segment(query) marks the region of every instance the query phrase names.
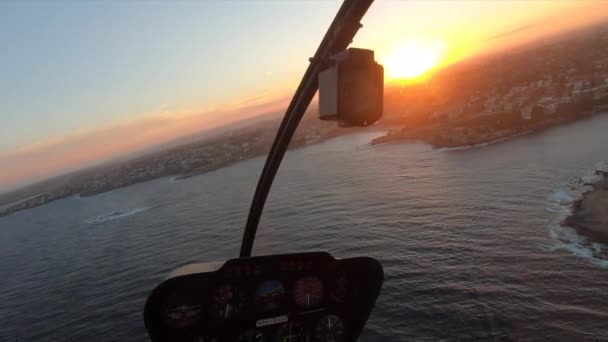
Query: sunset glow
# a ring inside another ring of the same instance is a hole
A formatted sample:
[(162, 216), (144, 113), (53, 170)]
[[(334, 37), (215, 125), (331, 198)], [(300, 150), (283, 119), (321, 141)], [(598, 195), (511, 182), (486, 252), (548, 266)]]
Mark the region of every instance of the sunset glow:
[[(314, 52), (340, 6), (339, 2), (228, 2), (214, 1), (166, 3), (162, 2), (70, 3), (0, 1), (0, 40), (6, 51), (0, 64), (0, 102), (2, 106), (0, 134), (0, 193), (27, 183), (165, 143), (179, 138), (261, 115), (282, 114), (309, 63), (308, 59)], [(566, 32), (608, 20), (608, 3), (594, 0), (564, 1), (437, 0), (433, 1), (376, 1), (365, 16), (351, 46), (373, 50), (376, 61), (384, 66), (386, 86), (426, 83), (441, 70), (466, 61), (504, 53), (560, 32)], [(446, 91), (446, 99), (454, 95)]]
[(441, 63), (444, 46), (443, 42), (439, 41), (433, 42), (417, 42), (411, 43), (401, 46), (394, 50), (384, 62), (385, 69), (389, 78), (396, 79), (410, 79), (420, 77)]

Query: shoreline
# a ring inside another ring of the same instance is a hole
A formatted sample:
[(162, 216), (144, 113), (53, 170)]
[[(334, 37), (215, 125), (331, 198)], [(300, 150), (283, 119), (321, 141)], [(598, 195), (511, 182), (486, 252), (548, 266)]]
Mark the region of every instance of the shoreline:
[[(369, 145), (375, 145), (400, 141), (418, 141), (429, 144), (435, 149), (462, 149), (479, 147), (504, 142), (519, 136), (538, 133), (557, 126), (564, 125), (594, 116), (608, 113), (603, 109), (592, 112), (583, 113), (584, 116), (557, 118), (535, 123), (533, 127), (528, 126), (517, 129), (496, 131), (494, 135), (486, 135), (458, 144), (446, 144), (443, 140), (434, 141), (437, 135), (425, 135), (436, 128), (436, 124), (394, 134), (390, 130), (386, 134), (370, 140)], [(33, 196), (34, 200), (21, 200), (15, 205), (0, 210), (0, 218), (21, 211), (34, 208), (57, 200), (76, 195), (82, 197), (90, 197), (109, 192), (137, 184), (169, 176), (175, 181), (179, 181), (223, 168), (236, 163), (265, 155), (267, 151), (259, 151), (224, 160), (186, 172), (178, 174), (167, 174), (141, 178), (133, 182), (126, 183), (120, 186), (101, 189), (94, 191), (64, 192), (55, 196), (48, 194), (41, 194)], [(313, 140), (308, 140), (296, 137), (287, 149), (292, 150), (324, 143), (328, 140), (339, 137), (361, 132), (361, 129), (354, 128), (343, 130), (333, 130), (324, 135)], [(381, 125), (385, 130), (391, 126)]]
[[(480, 147), (509, 140), (521, 136), (539, 133), (552, 128), (565, 125), (590, 118), (597, 115), (608, 114), (608, 111), (603, 107), (590, 112), (582, 113), (574, 117), (559, 117), (549, 118), (543, 121), (526, 123), (522, 126), (502, 129), (496, 129), (491, 133), (482, 132), (477, 135), (467, 135), (462, 132), (468, 129), (473, 131), (480, 127), (466, 128), (467, 129), (460, 128), (459, 135), (450, 134), (450, 130), (454, 129), (451, 125), (441, 124), (437, 124), (410, 129), (404, 128), (399, 132), (391, 131), (383, 136), (373, 139), (369, 145), (374, 145), (404, 141), (418, 141), (429, 144), (435, 149), (441, 149), (445, 148), (450, 149)], [(454, 126), (459, 125), (456, 122)]]
[[(170, 174), (148, 177), (144, 177), (136, 181), (116, 187), (111, 187), (98, 191), (93, 191), (67, 192), (53, 196), (47, 193), (35, 195), (28, 198), (17, 201), (15, 204), (0, 210), (0, 218), (25, 210), (30, 209), (73, 196), (78, 196), (84, 198), (91, 197), (131, 186), (137, 184), (155, 180), (165, 177), (172, 177), (173, 181), (179, 181), (217, 170), (244, 161), (262, 156), (267, 155), (268, 151), (257, 151), (247, 155), (243, 155), (201, 167), (191, 171), (178, 174)], [(290, 143), (288, 150), (294, 150), (320, 144), (332, 139), (363, 131), (357, 128), (349, 128), (330, 131), (326, 134), (316, 139), (308, 140), (297, 137)], [(29, 200), (34, 198), (34, 202)]]
[[(178, 181), (193, 177), (220, 169), (244, 161), (256, 158), (262, 156), (268, 156), (268, 151), (261, 153), (256, 153), (229, 160), (224, 161), (211, 165), (206, 166), (189, 172), (179, 174), (172, 177), (173, 181)], [(321, 144), (329, 140), (356, 133), (360, 133), (362, 131), (357, 129), (344, 133), (337, 133), (340, 131), (335, 131), (336, 133), (327, 135), (310, 141), (302, 140), (295, 140), (289, 145), (288, 150), (295, 150)]]

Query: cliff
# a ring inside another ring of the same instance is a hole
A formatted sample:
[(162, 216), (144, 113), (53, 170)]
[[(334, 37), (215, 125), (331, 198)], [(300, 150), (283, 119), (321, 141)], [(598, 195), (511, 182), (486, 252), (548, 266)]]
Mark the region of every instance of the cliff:
[(574, 203), (574, 207), (573, 214), (569, 216), (565, 219), (564, 224), (575, 229), (581, 234), (587, 236), (591, 239), (608, 245), (608, 172), (598, 171), (598, 174), (602, 174), (603, 178), (594, 185), (594, 189), (585, 193), (582, 198)]

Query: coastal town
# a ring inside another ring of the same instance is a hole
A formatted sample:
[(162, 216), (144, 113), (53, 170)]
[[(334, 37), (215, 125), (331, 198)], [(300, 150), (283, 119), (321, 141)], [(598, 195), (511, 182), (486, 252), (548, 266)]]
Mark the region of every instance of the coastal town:
[[(220, 168), (239, 161), (262, 155), (268, 152), (274, 137), (270, 132), (275, 131), (280, 119), (278, 115), (274, 118), (254, 122), (243, 127), (228, 129), (222, 134), (218, 134), (174, 147), (151, 152), (125, 160), (109, 163), (53, 178), (27, 187), (0, 197), (0, 217), (18, 211), (35, 207), (56, 200), (71, 196), (91, 196), (138, 183), (164, 177), (171, 177), (176, 181)], [(331, 123), (318, 120), (311, 111), (303, 120), (289, 148), (296, 148), (320, 142), (330, 138), (349, 133), (357, 129), (340, 129)]]
[(604, 26), (585, 33), (572, 36), (546, 45), (495, 57), (488, 61), (441, 72), (424, 84), (405, 87), (398, 92), (389, 95), (388, 111), (398, 113), (390, 119), (397, 127), (392, 129), (384, 136), (377, 139), (373, 143), (382, 143), (399, 140), (422, 140), (436, 147), (457, 147), (485, 143), (579, 119), (608, 109), (608, 28)]
[[(421, 140), (437, 148), (476, 145), (544, 129), (608, 111), (608, 24), (542, 44), (453, 66), (438, 72), (423, 83), (407, 85), (385, 85), (385, 114), (378, 127), (388, 132), (370, 143), (375, 144), (406, 140)], [(265, 154), (271, 145), (281, 117), (278, 115), (224, 131), (220, 134), (205, 137), (169, 148), (162, 148), (46, 180), (0, 196), (0, 216), (37, 206), (55, 200), (75, 195), (90, 196), (138, 183), (162, 177), (171, 177), (178, 180), (220, 168), (235, 162)], [(304, 118), (290, 146), (299, 147), (321, 142), (327, 139), (357, 131), (357, 129), (341, 129), (331, 123), (318, 120), (313, 107)]]

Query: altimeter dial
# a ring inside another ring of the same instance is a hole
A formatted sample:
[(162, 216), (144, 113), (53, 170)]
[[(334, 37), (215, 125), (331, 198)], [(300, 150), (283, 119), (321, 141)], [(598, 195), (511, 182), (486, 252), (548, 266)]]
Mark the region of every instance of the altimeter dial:
[(305, 276), (296, 281), (294, 288), (294, 300), (297, 306), (305, 309), (312, 308), (320, 304), (324, 294), (324, 286), (322, 280), (315, 276)]
[(316, 341), (323, 342), (342, 342), (344, 339), (344, 325), (342, 321), (339, 317), (335, 315), (330, 314), (322, 317), (317, 323), (315, 330), (315, 337)]
[(212, 306), (212, 313), (215, 318), (220, 319), (226, 319), (230, 318), (241, 311), (243, 309), (246, 300), (245, 295), (242, 290), (237, 287), (230, 284), (226, 284), (217, 288), (214, 294)]

